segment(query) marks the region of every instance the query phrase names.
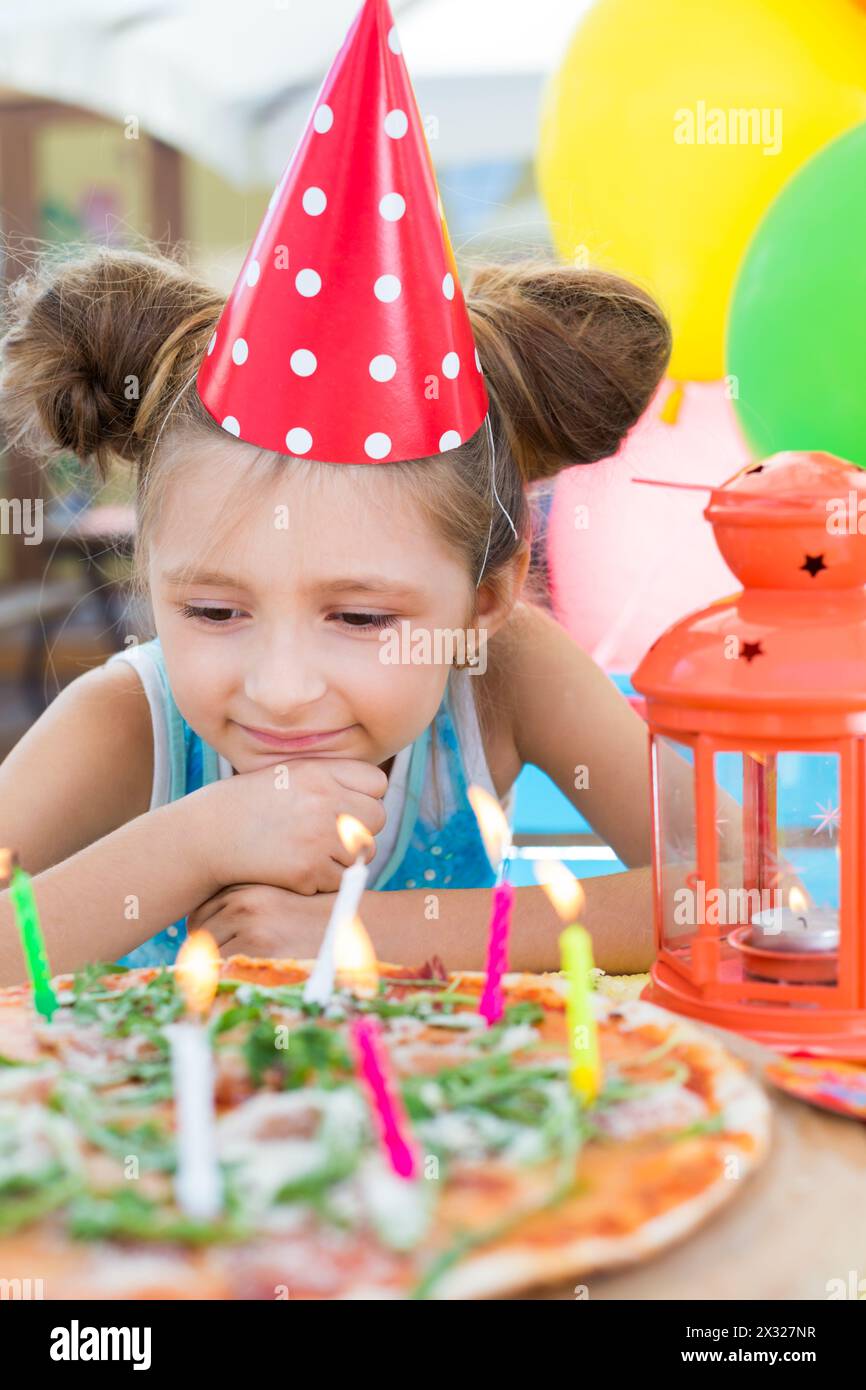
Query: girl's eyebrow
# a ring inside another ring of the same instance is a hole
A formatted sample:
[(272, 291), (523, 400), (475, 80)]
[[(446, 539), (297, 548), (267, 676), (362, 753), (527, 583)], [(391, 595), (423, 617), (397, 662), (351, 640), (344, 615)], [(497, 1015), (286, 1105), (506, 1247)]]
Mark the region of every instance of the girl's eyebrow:
[[(396, 598), (409, 599), (421, 597), (421, 591), (411, 586), (402, 584), (385, 576), (373, 575), (359, 576), (355, 575), (326, 580), (312, 586), (319, 594), (380, 593)], [(162, 572), (162, 581), (170, 585), (198, 585), (244, 589), (248, 587), (244, 582), (235, 576), (216, 570), (190, 571), (188, 567), (180, 565)]]
[(162, 581), (170, 585), (190, 584), (198, 584), (214, 586), (222, 586), (242, 589), (246, 587), (243, 582), (236, 577), (219, 571), (209, 570), (202, 570), (198, 571), (190, 570), (188, 566), (182, 565), (162, 571)]
[(355, 575), (324, 581), (314, 586), (321, 594), (336, 593), (342, 594), (353, 593), (381, 593), (400, 598), (417, 598), (422, 594), (420, 590), (387, 577), (374, 575), (360, 576)]

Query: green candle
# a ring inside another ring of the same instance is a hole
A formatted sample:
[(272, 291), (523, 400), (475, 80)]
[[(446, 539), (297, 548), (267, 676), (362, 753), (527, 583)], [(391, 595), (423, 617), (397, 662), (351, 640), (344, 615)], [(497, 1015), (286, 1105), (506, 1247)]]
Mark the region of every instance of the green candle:
[(59, 1004), (51, 984), (51, 976), (31, 878), (21, 867), (14, 851), (0, 851), (0, 881), (8, 879), (9, 891), (34, 996), (34, 1007), (39, 1014), (50, 1021)]

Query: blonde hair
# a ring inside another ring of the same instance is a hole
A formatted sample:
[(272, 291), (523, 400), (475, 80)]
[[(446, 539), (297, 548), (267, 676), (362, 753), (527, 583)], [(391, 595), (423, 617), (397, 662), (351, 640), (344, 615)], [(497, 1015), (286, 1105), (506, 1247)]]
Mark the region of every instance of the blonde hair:
[[(366, 474), (395, 473), (444, 540), (464, 558), (469, 576), (494, 584), (532, 533), (527, 488), (569, 466), (611, 456), (648, 404), (666, 368), (671, 350), (670, 326), (652, 296), (627, 280), (604, 271), (533, 261), (475, 267), (470, 273), (465, 297), (490, 400), (490, 426), (495, 447), (498, 505), (492, 489), (490, 450), (485, 426), (454, 450), (417, 462), (363, 465)], [(224, 304), (223, 296), (179, 262), (157, 251), (95, 248), (61, 261), (40, 259), (8, 291), (0, 353), (0, 422), (10, 443), (47, 460), (67, 452), (92, 465), (103, 481), (114, 459), (124, 460), (135, 469), (138, 519), (135, 572), (142, 583), (143, 557), (167, 484), (166, 445), (190, 432), (209, 431), (231, 446), (233, 441), (203, 408), (193, 381)], [(313, 463), (265, 453), (272, 469)]]

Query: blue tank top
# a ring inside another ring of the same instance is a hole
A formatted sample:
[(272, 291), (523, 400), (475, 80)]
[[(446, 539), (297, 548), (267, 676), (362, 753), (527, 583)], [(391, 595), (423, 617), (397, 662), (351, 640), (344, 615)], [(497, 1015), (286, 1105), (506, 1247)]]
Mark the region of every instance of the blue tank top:
[[(491, 887), (496, 878), (467, 795), (466, 748), (460, 744), (451, 678), (436, 717), (409, 749), (404, 794), (398, 813), (399, 825), (389, 854), (379, 869), (374, 865), (371, 887), (378, 891), (416, 889), (433, 893), (445, 889)], [(167, 759), (169, 773), (164, 800), (173, 801), (219, 779), (227, 770), (216, 751), (197, 735), (179, 712), (170, 687), (158, 638), (113, 656), (108, 661), (125, 660), (136, 666), (147, 689), (141, 665), (148, 664), (158, 677), (148, 694), (154, 719), (155, 746), (158, 726), (166, 745), (154, 754)], [(132, 967), (172, 964), (186, 933), (186, 918), (181, 918), (121, 958), (120, 963)], [(475, 760), (484, 756), (479, 746)]]

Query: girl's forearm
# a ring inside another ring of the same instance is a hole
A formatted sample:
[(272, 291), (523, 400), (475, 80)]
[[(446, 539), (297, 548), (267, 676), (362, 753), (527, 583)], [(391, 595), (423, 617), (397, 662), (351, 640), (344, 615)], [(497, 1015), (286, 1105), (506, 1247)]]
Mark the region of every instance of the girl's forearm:
[[(184, 915), (221, 888), (207, 851), (207, 792), (206, 788), (138, 817), (55, 866), (34, 877), (33, 884), (53, 974), (76, 970), (88, 961), (116, 959)], [(8, 891), (0, 893), (0, 986), (23, 982), (26, 974)]]
[[(483, 969), (485, 962), (490, 906), (490, 889), (455, 889), (432, 895), (416, 890), (365, 893), (360, 913), (371, 936), (379, 959), (414, 965), (438, 954), (448, 969)], [(595, 963), (609, 973), (633, 973), (647, 970), (653, 957), (650, 867), (581, 880), (587, 902), (580, 919), (592, 934)], [(562, 925), (541, 887), (517, 887), (509, 954), (511, 969), (535, 972), (559, 969), (558, 938)]]

